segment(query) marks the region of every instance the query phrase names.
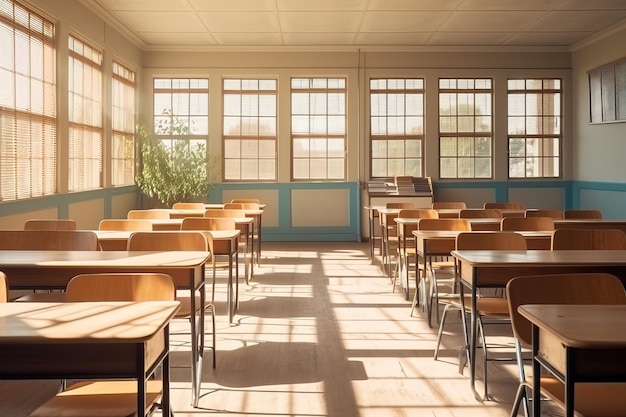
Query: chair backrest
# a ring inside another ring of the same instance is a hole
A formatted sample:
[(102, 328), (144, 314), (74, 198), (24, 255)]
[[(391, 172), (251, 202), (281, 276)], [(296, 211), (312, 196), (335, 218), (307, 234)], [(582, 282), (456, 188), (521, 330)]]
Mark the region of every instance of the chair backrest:
[(459, 218), (503, 218), (502, 213), (500, 209), (494, 209), (464, 209), (459, 212)]
[(252, 199), (240, 198), (236, 198), (238, 199), (233, 199), (232, 198), (231, 203), (253, 203), (260, 204), (260, 200), (258, 199)]
[(555, 229), (553, 219), (549, 217), (504, 217), (501, 221), (501, 231), (551, 231)]
[(620, 229), (574, 229), (560, 228), (553, 231), (551, 246), (552, 250), (622, 250), (626, 249), (626, 233)]
[(164, 210), (153, 209), (145, 210), (137, 209), (139, 210), (130, 210), (127, 214), (127, 219), (169, 219), (170, 217), (169, 213)]
[(0, 271), (0, 302), (8, 302), (9, 287), (7, 278), (5, 273)]
[(202, 231), (221, 230), (237, 230), (236, 225), (234, 219), (225, 217), (220, 218), (198, 217), (189, 217), (182, 220), (181, 226), (181, 230), (198, 230)]
[(432, 209), (467, 209), (466, 204), (465, 202), (457, 201), (438, 201), (432, 203)]
[(215, 218), (217, 217), (238, 218), (244, 218), (246, 217), (244, 209), (207, 209), (205, 212), (204, 217), (211, 217)]
[(602, 219), (602, 212), (599, 210), (565, 210), (564, 215), (564, 219)]
[(195, 210), (204, 210), (205, 208), (205, 204), (200, 202), (177, 202), (172, 205), (173, 210), (174, 209)]
[(24, 230), (76, 230), (77, 226), (75, 221), (70, 219), (30, 219), (25, 222), (24, 226)]
[(234, 203), (230, 202), (232, 203), (225, 203), (223, 207), (223, 209), (243, 209), (243, 207), (244, 203), (242, 203), (236, 202), (238, 203)]
[(387, 202), (385, 205), (386, 208), (407, 209), (413, 209), (414, 207), (414, 203), (410, 202)]
[(69, 281), (66, 290), (65, 301), (70, 302), (103, 301), (164, 301), (175, 300), (176, 289), (173, 280), (169, 275), (160, 273), (96, 273), (92, 274), (81, 274), (74, 277)]
[(99, 224), (99, 230), (129, 231), (149, 231), (153, 229), (151, 222), (145, 219), (102, 219)]
[(161, 231), (143, 232), (141, 231), (132, 233), (128, 240), (127, 250), (132, 251), (207, 251), (209, 250), (207, 238), (201, 231)]
[(464, 231), (471, 231), (471, 223), (467, 219), (451, 218), (437, 218), (431, 219), (427, 218), (419, 221), (418, 226), (418, 230), (441, 230)]
[(549, 217), (553, 219), (564, 219), (564, 211), (556, 209), (539, 209), (535, 210), (525, 210), (525, 217)]
[(527, 250), (527, 243), (525, 237), (519, 233), (509, 232), (493, 231), (495, 232), (467, 232), (459, 233), (456, 239), (456, 249), (461, 250)]
[(525, 210), (525, 206), (523, 203), (517, 202), (485, 202), (483, 208), (487, 209), (490, 208), (502, 209), (506, 209)]
[(398, 214), (398, 218), (420, 218), (418, 219), (427, 218), (439, 218), (439, 214), (438, 214), (437, 210), (431, 209), (401, 209)]
[(626, 295), (622, 282), (614, 275), (603, 273), (573, 273), (569, 274), (539, 275), (518, 277), (509, 281), (506, 287), (506, 291), (513, 330), (515, 337), (526, 346), (532, 345), (532, 324), (518, 313), (518, 306), (526, 304), (626, 304)]
[(0, 249), (5, 250), (49, 250), (72, 251), (95, 251), (99, 250), (99, 244), (97, 235), (94, 231), (78, 230), (0, 230)]

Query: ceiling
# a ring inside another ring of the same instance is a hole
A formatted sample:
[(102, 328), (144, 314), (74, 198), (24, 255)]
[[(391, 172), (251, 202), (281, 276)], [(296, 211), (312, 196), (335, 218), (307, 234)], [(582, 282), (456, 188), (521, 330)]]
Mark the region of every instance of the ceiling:
[(87, 7), (145, 50), (243, 49), (397, 49), (506, 48), (572, 50), (589, 40), (626, 25), (626, 0), (79, 0)]

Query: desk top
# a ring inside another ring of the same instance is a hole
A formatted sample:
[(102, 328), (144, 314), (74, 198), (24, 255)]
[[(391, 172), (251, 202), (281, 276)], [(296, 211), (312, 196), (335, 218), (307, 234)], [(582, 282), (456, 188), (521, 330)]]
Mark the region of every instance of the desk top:
[(574, 266), (577, 265), (599, 265), (606, 266), (613, 265), (622, 266), (626, 265), (626, 251), (618, 250), (539, 250), (519, 251), (497, 250), (492, 251), (486, 250), (455, 250), (450, 253), (462, 262), (475, 266), (504, 267), (518, 266), (549, 265), (553, 266), (562, 265)]
[(597, 348), (626, 348), (626, 332), (616, 330), (626, 328), (626, 305), (523, 305), (518, 308), (520, 314), (539, 327), (555, 335), (561, 342), (570, 347), (586, 349)]
[[(415, 230), (411, 232), (416, 237), (424, 239), (454, 239), (461, 233), (495, 233), (488, 231), (476, 231), (466, 232), (447, 230), (440, 230), (436, 231), (432, 230)], [(516, 233), (528, 238), (551, 238), (554, 233), (551, 231), (518, 231), (514, 232), (510, 231), (504, 231), (496, 233)]]
[(43, 251), (11, 250), (0, 250), (0, 266), (21, 266), (25, 265), (44, 268), (71, 266), (126, 266), (131, 265), (137, 267), (147, 266), (152, 267), (190, 267), (205, 264), (210, 257), (210, 253), (202, 251), (164, 251), (160, 252), (146, 251)]
[(180, 301), (148, 301), (144, 302), (74, 302), (68, 303), (20, 302), (0, 303), (0, 344), (50, 344), (68, 341), (75, 343), (131, 343), (149, 340), (167, 325), (180, 307)]

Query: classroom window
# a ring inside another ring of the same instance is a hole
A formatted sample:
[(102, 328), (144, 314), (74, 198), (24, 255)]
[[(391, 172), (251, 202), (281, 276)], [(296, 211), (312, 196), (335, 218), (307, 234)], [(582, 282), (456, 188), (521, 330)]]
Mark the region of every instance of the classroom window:
[(294, 180), (345, 180), (346, 106), (346, 80), (342, 78), (292, 78), (291, 83), (291, 126), (292, 148), (292, 176)]
[(1, 85), (0, 92), (0, 200), (9, 201), (55, 194), (57, 190), (57, 185), (56, 70), (55, 25), (41, 16), (16, 2), (4, 1), (0, 3), (0, 74)]
[(223, 83), (224, 105), (223, 128), (224, 156), (224, 181), (275, 181), (277, 177), (277, 81), (272, 79), (224, 79)]
[(181, 147), (188, 147), (206, 152), (208, 148), (209, 120), (209, 80), (205, 78), (154, 78), (153, 83), (153, 127), (155, 136), (165, 147), (173, 152)]
[(135, 181), (135, 139), (134, 135), (135, 127), (135, 72), (114, 61), (112, 76), (112, 137), (111, 160), (112, 186), (133, 185)]
[(439, 79), (439, 126), (440, 178), (492, 178), (492, 133), (493, 129), (492, 106), (492, 79)]
[(423, 176), (424, 107), (424, 79), (370, 79), (370, 133), (371, 155), (371, 178), (378, 178), (398, 176), (410, 176), (419, 177)]
[(68, 85), (69, 89), (68, 99), (69, 139), (68, 179), (68, 190), (71, 192), (89, 190), (102, 187), (103, 114), (102, 99), (103, 84), (102, 73), (102, 52), (70, 34), (69, 41)]
[(560, 176), (560, 154), (562, 134), (561, 109), (561, 79), (509, 79), (508, 84), (508, 154), (509, 178), (554, 178)]

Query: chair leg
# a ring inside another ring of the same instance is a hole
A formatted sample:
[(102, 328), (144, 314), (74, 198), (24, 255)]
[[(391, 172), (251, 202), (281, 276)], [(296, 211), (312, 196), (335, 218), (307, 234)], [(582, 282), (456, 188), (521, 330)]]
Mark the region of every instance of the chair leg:
[(449, 313), (450, 309), (455, 308), (451, 304), (447, 304), (444, 309), (442, 314), (439, 328), (438, 333), (434, 355), (434, 359), (437, 360), (442, 337), (446, 318), (448, 313)]

